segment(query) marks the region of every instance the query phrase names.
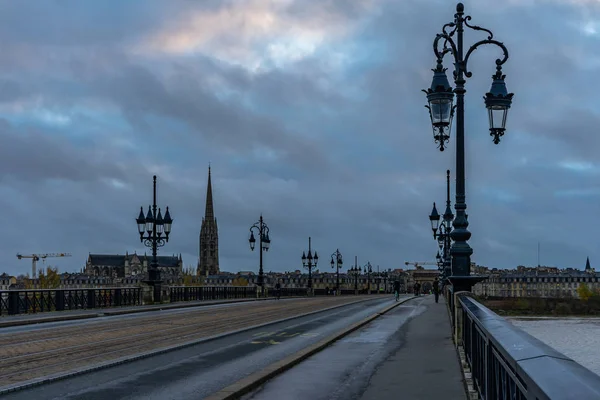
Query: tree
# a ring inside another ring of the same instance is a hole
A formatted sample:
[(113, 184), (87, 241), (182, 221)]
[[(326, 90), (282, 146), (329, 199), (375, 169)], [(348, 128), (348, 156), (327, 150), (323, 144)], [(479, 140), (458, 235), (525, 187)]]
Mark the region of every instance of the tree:
[(244, 287), (248, 286), (248, 281), (246, 278), (239, 276), (232, 281), (232, 285), (235, 286)]
[(183, 276), (183, 285), (186, 286), (194, 286), (196, 282), (195, 274), (194, 269), (190, 264), (188, 267), (184, 268), (182, 272)]
[(61, 281), (57, 266), (56, 267), (47, 266), (45, 273), (42, 269), (39, 275), (39, 285), (41, 289), (52, 289), (60, 287)]
[(594, 294), (592, 290), (590, 289), (586, 283), (581, 283), (578, 288), (577, 291), (579, 297), (582, 301), (587, 302)]

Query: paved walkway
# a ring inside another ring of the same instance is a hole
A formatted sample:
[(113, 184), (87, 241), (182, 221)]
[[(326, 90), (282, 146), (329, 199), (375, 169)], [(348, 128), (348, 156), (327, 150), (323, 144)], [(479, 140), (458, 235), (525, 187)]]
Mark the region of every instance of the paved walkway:
[(392, 400), (402, 399), (419, 400), (442, 399), (467, 399), (457, 352), (452, 341), (450, 322), (446, 304), (442, 296), (436, 305), (433, 295), (424, 297), (423, 303), (427, 308), (424, 312), (416, 316), (401, 328), (399, 332), (403, 345), (383, 363), (379, 367), (370, 380), (369, 385), (360, 400)]

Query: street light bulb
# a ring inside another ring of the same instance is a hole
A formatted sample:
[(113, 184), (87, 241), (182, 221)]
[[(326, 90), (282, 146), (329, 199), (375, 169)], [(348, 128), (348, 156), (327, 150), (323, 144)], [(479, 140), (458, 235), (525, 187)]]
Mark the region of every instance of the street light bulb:
[(498, 144), (505, 131), (506, 125), (507, 114), (512, 102), (513, 93), (508, 93), (504, 79), (506, 77), (498, 66), (496, 74), (492, 76), (493, 81), (489, 92), (484, 97), (485, 104), (488, 111), (490, 130), (490, 134), (493, 138), (494, 143)]
[(434, 234), (434, 238), (436, 236), (436, 232), (438, 229), (440, 218), (440, 216), (436, 208), (436, 204), (434, 201), (432, 211), (429, 217), (431, 225)]
[(140, 234), (142, 236), (145, 230), (145, 219), (143, 211), (143, 207), (140, 207), (140, 213), (136, 221), (138, 227), (138, 231)]
[(167, 237), (168, 237), (171, 231), (171, 228), (173, 220), (172, 219), (169, 211), (169, 207), (166, 207), (166, 212), (163, 221), (164, 227), (164, 231)]
[(252, 251), (256, 248), (255, 247), (256, 240), (253, 234), (253, 232), (251, 232), (251, 237), (250, 235), (249, 241), (250, 247)]
[(453, 90), (448, 81), (446, 74), (446, 68), (443, 67), (441, 59), (438, 59), (436, 68), (432, 70), (434, 74), (430, 88), (424, 91), (427, 96), (429, 112), (435, 141), (439, 143), (441, 152), (445, 148), (444, 144), (449, 140), (449, 136), (453, 114), (453, 101), (454, 95)]
[(151, 234), (154, 228), (153, 223), (154, 225), (154, 218), (151, 210), (151, 206), (149, 206), (147, 215), (145, 219), (146, 223), (146, 231), (150, 234)]

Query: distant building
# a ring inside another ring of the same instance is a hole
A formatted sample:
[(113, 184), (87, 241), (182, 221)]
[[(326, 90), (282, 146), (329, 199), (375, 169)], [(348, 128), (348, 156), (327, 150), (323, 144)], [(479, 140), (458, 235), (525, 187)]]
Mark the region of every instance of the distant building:
[[(126, 251), (125, 255), (113, 254), (89, 254), (84, 270), (84, 273), (89, 276), (99, 277), (120, 278), (133, 277), (140, 276), (145, 277), (153, 256), (131, 254)], [(158, 256), (157, 259), (161, 273), (161, 277), (182, 276), (183, 270), (183, 262), (180, 254), (179, 256)]]
[(512, 297), (575, 298), (579, 297), (578, 288), (585, 283), (593, 291), (600, 291), (600, 277), (591, 266), (588, 257), (584, 270), (569, 268), (561, 269), (546, 266), (532, 267), (518, 266), (516, 270), (504, 270), (492, 269), (487, 280), (476, 284), (472, 290), (474, 294), (489, 297)]
[(216, 219), (214, 213), (211, 178), (211, 170), (209, 165), (208, 173), (207, 192), (206, 196), (205, 215), (202, 222), (199, 238), (199, 256), (197, 268), (197, 275), (201, 276), (216, 275), (220, 273), (219, 262), (218, 229)]

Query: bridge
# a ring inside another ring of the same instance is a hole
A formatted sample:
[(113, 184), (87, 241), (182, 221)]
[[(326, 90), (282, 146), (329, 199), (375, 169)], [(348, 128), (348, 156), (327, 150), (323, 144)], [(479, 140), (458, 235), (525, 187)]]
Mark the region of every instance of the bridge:
[(446, 293), (436, 304), (432, 296), (401, 295), (397, 303), (390, 294), (358, 294), (352, 291), (335, 297), (316, 290), (309, 297), (303, 289), (284, 290), (279, 300), (267, 292), (263, 298), (252, 288), (201, 287), (169, 288), (169, 303), (144, 306), (140, 288), (28, 290), (0, 291), (0, 358), (0, 395), (7, 399), (102, 398), (155, 399), (177, 398), (236, 399), (354, 398), (369, 399), (600, 399), (600, 377), (514, 326), (479, 303), (468, 293)]

